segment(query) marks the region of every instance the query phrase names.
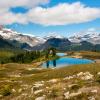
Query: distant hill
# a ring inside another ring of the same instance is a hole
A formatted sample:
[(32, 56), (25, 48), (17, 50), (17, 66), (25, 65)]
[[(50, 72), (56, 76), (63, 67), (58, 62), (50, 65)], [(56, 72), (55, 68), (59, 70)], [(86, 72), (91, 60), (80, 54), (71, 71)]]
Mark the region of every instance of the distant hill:
[(27, 43), (21, 43), (15, 40), (8, 40), (10, 44), (11, 44), (17, 48), (23, 49), (26, 50), (31, 49), (31, 45), (30, 47)]
[(62, 51), (66, 50), (67, 46), (70, 46), (71, 44), (71, 43), (68, 39), (64, 38), (51, 38), (49, 39), (44, 43), (33, 47), (33, 50), (43, 50), (53, 47), (59, 50), (64, 50)]
[(38, 45), (33, 47), (32, 50), (44, 50), (49, 48), (52, 47), (56, 48), (57, 50), (64, 51), (71, 51), (69, 50), (74, 51), (79, 51), (83, 50), (90, 51), (100, 51), (100, 44), (97, 44), (95, 45), (89, 42), (85, 41), (83, 41), (79, 43), (73, 43), (71, 42), (67, 39), (60, 39), (56, 38), (52, 38), (48, 40), (43, 44)]
[(83, 41), (79, 43), (73, 43), (75, 44), (72, 43), (68, 48), (68, 50), (81, 51), (81, 50), (88, 51), (100, 51), (100, 44), (93, 44), (89, 42), (85, 41)]
[(14, 48), (16, 48), (14, 46), (4, 39), (2, 38), (4, 37), (0, 36), (0, 49), (5, 48), (11, 48), (9, 49)]
[(68, 39), (64, 38), (50, 38), (52, 39), (48, 39), (44, 44), (44, 48), (47, 49), (49, 47), (53, 47), (59, 50), (66, 50), (66, 47), (70, 45), (71, 45), (71, 43)]

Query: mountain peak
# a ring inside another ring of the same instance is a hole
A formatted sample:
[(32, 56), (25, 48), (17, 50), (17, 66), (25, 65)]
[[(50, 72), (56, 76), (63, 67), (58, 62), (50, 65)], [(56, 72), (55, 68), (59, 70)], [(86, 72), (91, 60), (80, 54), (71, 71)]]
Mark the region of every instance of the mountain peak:
[(72, 42), (76, 43), (80, 43), (79, 42), (85, 41), (89, 42), (93, 44), (100, 44), (100, 33), (96, 32), (87, 32), (85, 33), (78, 33), (68, 39)]
[(64, 38), (64, 37), (56, 33), (49, 33), (48, 36), (45, 36), (44, 39), (49, 40), (47, 39), (56, 38), (60, 38), (60, 39)]
[(21, 43), (26, 43), (32, 47), (40, 43), (44, 42), (41, 38), (41, 40), (34, 36), (35, 37), (31, 36), (30, 36), (26, 34), (25, 35), (12, 30), (7, 28), (3, 28), (3, 26), (0, 31), (0, 35), (5, 39), (11, 40), (15, 40)]

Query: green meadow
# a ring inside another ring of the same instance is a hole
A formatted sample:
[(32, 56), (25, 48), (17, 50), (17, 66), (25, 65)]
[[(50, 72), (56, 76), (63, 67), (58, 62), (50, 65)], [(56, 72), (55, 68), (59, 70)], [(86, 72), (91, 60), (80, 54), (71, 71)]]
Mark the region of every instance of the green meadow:
[[(0, 99), (3, 100), (9, 100), (14, 99), (14, 100), (18, 98), (26, 100), (35, 100), (35, 99), (44, 95), (46, 95), (46, 100), (53, 100), (57, 99), (62, 100), (66, 100), (63, 98), (65, 98), (62, 93), (69, 91), (72, 93), (84, 88), (86, 89), (89, 88), (96, 88), (99, 92), (100, 81), (100, 77), (97, 75), (100, 71), (100, 62), (95, 62), (91, 64), (76, 65), (70, 66), (54, 69), (49, 69), (51, 68), (45, 69), (41, 68), (40, 64), (46, 60), (45, 57), (43, 58), (39, 58), (34, 60), (33, 62), (25, 64), (26, 63), (12, 63), (0, 64)], [(81, 52), (77, 52), (69, 53), (69, 56), (80, 54), (83, 58), (87, 58), (95, 60), (99, 59), (100, 55), (100, 53), (98, 52), (87, 52), (83, 51)], [(75, 78), (68, 80), (70, 81), (66, 81), (63, 79), (69, 76), (77, 75), (77, 74), (81, 72), (83, 72), (83, 73), (87, 72), (91, 73), (94, 77), (93, 79), (89, 80), (83, 80)], [(92, 96), (92, 95), (89, 91), (86, 95), (84, 92), (82, 94), (74, 97), (72, 97), (69, 99), (67, 100), (80, 100), (79, 97), (83, 98), (81, 99), (84, 100), (88, 100), (88, 95)], [(4, 57), (8, 57), (8, 58), (15, 55), (13, 52), (7, 51), (2, 51), (0, 55), (1, 60), (3, 56)], [(35, 89), (31, 94), (32, 88), (34, 85), (35, 84), (43, 84), (45, 85), (37, 88), (33, 88)], [(70, 84), (76, 84), (75, 87), (73, 87), (69, 89), (68, 86), (68, 85), (72, 85)], [(57, 80), (57, 83), (49, 83), (50, 80)], [(99, 93), (96, 93), (97, 96), (93, 95), (95, 97), (99, 100)], [(34, 93), (38, 91), (38, 90), (39, 90), (43, 91), (36, 94)], [(51, 94), (46, 91), (52, 91), (52, 93)], [(50, 58), (50, 59), (54, 59), (51, 55)], [(62, 89), (65, 88), (65, 90)]]

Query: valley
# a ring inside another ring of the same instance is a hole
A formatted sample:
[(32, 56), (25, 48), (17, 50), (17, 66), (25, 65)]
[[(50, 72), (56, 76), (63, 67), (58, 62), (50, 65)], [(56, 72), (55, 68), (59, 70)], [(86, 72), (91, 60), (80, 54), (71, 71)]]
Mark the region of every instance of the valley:
[[(83, 36), (79, 42), (69, 40), (71, 39), (73, 40), (77, 37), (72, 38), (74, 37), (68, 38), (57, 36), (53, 36), (42, 38), (42, 39), (38, 37), (38, 39), (39, 39), (37, 43), (37, 38), (19, 34), (10, 30), (6, 29), (1, 29), (0, 38), (0, 99), (3, 100), (56, 100), (99, 100), (100, 96), (100, 46), (99, 42), (96, 43), (88, 41), (83, 41)], [(36, 41), (34, 45), (34, 42), (31, 41)], [(79, 39), (82, 37), (78, 38)]]

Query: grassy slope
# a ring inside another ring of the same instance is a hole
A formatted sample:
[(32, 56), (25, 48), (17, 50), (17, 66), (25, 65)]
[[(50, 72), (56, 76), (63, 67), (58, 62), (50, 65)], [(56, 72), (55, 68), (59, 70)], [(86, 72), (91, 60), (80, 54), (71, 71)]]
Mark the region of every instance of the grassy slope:
[[(18, 90), (23, 87), (20, 86), (25, 84), (32, 85), (34, 84), (34, 82), (53, 79), (58, 78), (63, 78), (70, 75), (76, 74), (80, 72), (85, 72), (89, 71), (91, 73), (95, 75), (96, 73), (100, 72), (100, 63), (87, 64), (81, 65), (76, 65), (68, 67), (61, 68), (57, 69), (46, 69), (36, 70), (38, 69), (29, 70), (27, 69), (31, 69), (36, 67), (36, 64), (35, 63), (31, 64), (21, 64), (11, 63), (13, 64), (8, 64), (0, 65), (0, 92), (2, 92), (2, 90), (5, 94), (6, 93), (5, 88), (6, 87), (12, 88), (10, 90), (14, 88), (14, 89)], [(13, 94), (9, 96), (8, 97), (9, 98), (15, 97), (19, 95), (19, 93), (17, 93), (15, 94), (13, 96)], [(21, 75), (21, 77), (15, 77), (15, 75)], [(5, 99), (6, 100), (10, 100), (8, 99), (7, 98), (7, 97), (4, 97)], [(26, 90), (27, 92), (29, 91), (27, 90)], [(24, 92), (23, 90), (22, 93)], [(7, 90), (9, 90), (8, 88)], [(92, 56), (92, 53), (91, 54)]]
[(0, 62), (1, 62), (6, 59), (14, 55), (14, 52), (4, 50), (0, 50)]
[(90, 52), (86, 51), (88, 52), (84, 51), (82, 52), (80, 52), (83, 57), (86, 58), (96, 59), (100, 59), (100, 52)]
[[(65, 76), (70, 75), (83, 71), (83, 72), (88, 71), (92, 72), (90, 73), (95, 73), (100, 71), (100, 63), (87, 64), (81, 65), (76, 65), (68, 67), (57, 69), (44, 69), (40, 71), (33, 71), (35, 70), (31, 71), (25, 69), (29, 67), (33, 68), (35, 67), (36, 69), (36, 64), (34, 63), (30, 64), (6, 64), (3, 66), (7, 67), (6, 70), (1, 71), (4, 73), (7, 72), (11, 71), (10, 72), (18, 71), (22, 73), (23, 75), (30, 74), (34, 74), (34, 76), (26, 78), (27, 77), (23, 77), (23, 79), (32, 81), (36, 81), (49, 79), (56, 78), (60, 78)], [(99, 53), (95, 53), (93, 54), (93, 52), (89, 53), (91, 52), (85, 53), (87, 52), (82, 52), (81, 55), (85, 55), (87, 54), (92, 56), (92, 53), (94, 57), (95, 54), (96, 55), (99, 57)], [(19, 68), (19, 65), (21, 69), (17, 69)], [(42, 59), (37, 60), (39, 61)]]
[(14, 55), (14, 53), (9, 51), (0, 51), (0, 58), (3, 57), (10, 57)]
[(76, 52), (72, 51), (74, 52), (67, 52), (69, 56), (82, 56), (83, 58), (94, 59), (100, 59), (100, 52), (96, 52), (84, 51)]
[(0, 64), (3, 60), (3, 62), (9, 58), (17, 54), (24, 52), (24, 50), (18, 49), (0, 49)]
[(61, 69), (48, 70), (44, 72), (38, 73), (31, 77), (30, 76), (30, 80), (36, 81), (45, 80), (51, 79), (54, 78), (61, 78), (71, 75), (81, 72), (85, 72), (88, 71), (94, 74), (98, 72), (100, 72), (100, 64), (90, 64), (86, 65), (77, 65), (68, 67), (60, 68)]
[[(100, 72), (100, 64), (95, 63), (93, 64), (88, 64), (80, 65), (76, 65), (68, 67), (61, 68), (57, 69), (50, 69), (34, 70), (27, 70), (27, 68), (34, 68), (34, 67), (33, 65), (19, 64), (21, 65), (17, 64), (10, 64), (2, 65), (4, 66), (5, 66), (5, 69), (2, 70), (2, 69), (0, 71), (1, 72), (3, 73), (2, 76), (6, 75), (7, 73), (9, 74), (13, 72), (14, 74), (14, 72), (18, 74), (19, 72), (21, 73), (23, 77), (19, 78), (18, 79), (18, 80), (29, 81), (27, 82), (32, 81), (30, 82), (35, 81), (37, 81), (46, 80), (54, 78), (61, 78), (66, 77), (66, 76), (75, 74), (80, 72), (84, 72), (88, 71), (94, 74), (98, 72)], [(29, 77), (24, 77), (26, 75), (32, 75), (30, 74), (34, 74), (33, 76)], [(3, 68), (1, 67), (3, 66), (1, 65), (0, 69), (1, 68)]]
[(17, 50), (13, 49), (7, 49), (9, 50), (5, 49), (0, 49), (0, 58), (4, 57), (4, 58), (13, 56), (13, 55), (24, 52), (24, 50), (16, 49)]
[[(99, 72), (100, 72), (100, 64), (94, 63), (95, 64), (79, 65), (78, 65), (67, 67), (62, 68), (58, 69), (45, 69), (39, 70), (35, 69), (31, 70), (27, 70), (30, 68), (34, 68), (34, 65), (24, 64), (10, 64), (0, 65), (0, 81), (3, 81), (1, 82), (0, 83), (0, 92), (1, 92), (3, 87), (7, 86), (11, 86), (11, 88), (15, 88), (17, 90), (21, 88), (21, 85), (26, 84), (31, 85), (35, 83), (33, 82), (42, 81), (49, 81), (47, 80), (58, 78), (58, 79), (62, 78), (61, 79), (70, 75), (72, 75), (76, 74), (80, 72), (86, 72), (88, 71), (94, 75)], [(21, 77), (15, 77), (15, 75), (21, 75)], [(12, 82), (9, 82), (10, 80)], [(18, 95), (17, 93), (16, 96)], [(9, 81), (7, 81), (8, 79)]]

